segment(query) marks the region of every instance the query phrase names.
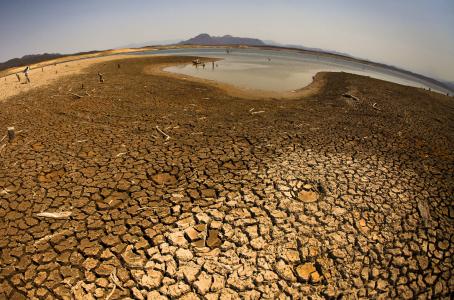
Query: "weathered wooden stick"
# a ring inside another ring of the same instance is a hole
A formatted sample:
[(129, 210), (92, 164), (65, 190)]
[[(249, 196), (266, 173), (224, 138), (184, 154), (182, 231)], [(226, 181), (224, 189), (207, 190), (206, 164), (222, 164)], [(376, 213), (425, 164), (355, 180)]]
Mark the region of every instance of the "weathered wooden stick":
[(377, 107), (376, 108), (377, 103), (373, 103), (372, 108), (379, 111), (381, 110)]
[(12, 142), (14, 140), (15, 136), (16, 136), (14, 127), (8, 127), (8, 134), (9, 142)]
[(83, 97), (83, 96), (70, 92), (68, 93), (72, 95), (73, 95), (79, 98), (79, 99)]
[(168, 135), (164, 132), (157, 126), (156, 127), (156, 128), (161, 134), (165, 136), (165, 139), (166, 141), (170, 139), (170, 136)]
[(359, 102), (361, 101), (359, 98), (347, 93), (343, 94), (342, 96), (349, 98), (351, 98)]

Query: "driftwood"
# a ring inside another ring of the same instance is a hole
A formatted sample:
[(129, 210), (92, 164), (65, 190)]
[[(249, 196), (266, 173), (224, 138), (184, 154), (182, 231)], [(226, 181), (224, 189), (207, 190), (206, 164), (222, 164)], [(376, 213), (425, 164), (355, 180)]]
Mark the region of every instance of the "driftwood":
[(15, 130), (14, 127), (8, 127), (7, 130), (8, 130), (8, 134), (9, 142), (12, 142), (16, 136)]
[(112, 283), (113, 287), (112, 291), (108, 294), (105, 300), (110, 300), (110, 299), (114, 293), (116, 289), (116, 284)]
[(165, 139), (166, 141), (170, 139), (171, 137), (163, 131), (157, 126), (156, 125), (156, 129), (164, 136), (165, 136)]
[(252, 115), (257, 114), (263, 113), (266, 111), (255, 111), (251, 112)]
[(71, 216), (72, 214), (73, 213), (69, 211), (66, 211), (62, 212), (46, 212), (36, 213), (35, 215), (38, 217), (43, 217), (59, 219), (65, 219)]
[(344, 97), (353, 99), (359, 102), (361, 102), (361, 100), (357, 97), (347, 93), (346, 93), (342, 95)]
[(417, 203), (417, 207), (421, 218), (425, 226), (427, 226), (429, 221), (430, 221), (430, 211), (428, 203), (425, 201), (419, 201), (418, 199)]
[(35, 241), (34, 245), (41, 244), (39, 243), (46, 242), (57, 236), (68, 234), (70, 234), (74, 231), (72, 230), (66, 229), (61, 231), (60, 231), (56, 233), (50, 235), (46, 235), (46, 236), (36, 241)]
[(68, 93), (74, 96), (75, 96), (80, 99), (80, 98), (84, 97), (75, 93), (70, 92)]

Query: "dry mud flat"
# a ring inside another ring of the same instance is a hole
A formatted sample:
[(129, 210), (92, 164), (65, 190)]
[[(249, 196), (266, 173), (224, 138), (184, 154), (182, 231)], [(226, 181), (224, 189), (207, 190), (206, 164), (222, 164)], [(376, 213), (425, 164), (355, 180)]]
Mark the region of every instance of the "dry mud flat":
[[(124, 61), (97, 64), (79, 74), (68, 76), (49, 86), (30, 90), (1, 102), (0, 127), (14, 126), (19, 133), (12, 143), (2, 142), (0, 157), (0, 299), (286, 299), (343, 297), (348, 298), (448, 298), (454, 290), (453, 264), (454, 106), (452, 98), (363, 77), (338, 73), (325, 74), (325, 88), (317, 94), (300, 100), (247, 100), (234, 97), (207, 85), (160, 75), (144, 74), (143, 69), (150, 64), (179, 63), (191, 58), (130, 58)], [(105, 84), (97, 83), (97, 71), (105, 74)], [(343, 97), (347, 93), (358, 99)]]

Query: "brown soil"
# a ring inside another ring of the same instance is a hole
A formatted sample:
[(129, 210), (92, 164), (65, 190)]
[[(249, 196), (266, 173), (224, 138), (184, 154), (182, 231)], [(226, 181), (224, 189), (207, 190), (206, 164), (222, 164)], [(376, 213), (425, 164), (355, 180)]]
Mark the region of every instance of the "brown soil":
[[(1, 140), (0, 150), (0, 299), (121, 299), (128, 297), (139, 299), (275, 299), (315, 297), (380, 298), (448, 298), (454, 290), (454, 277), (452, 271), (454, 215), (454, 103), (452, 98), (414, 88), (344, 73), (324, 73), (318, 92), (298, 99), (245, 99), (208, 84), (153, 71), (165, 65), (189, 62), (191, 57), (141, 57), (93, 64), (79, 73), (62, 77), (48, 84), (11, 96), (0, 104), (0, 130), (14, 125), (17, 135), (13, 141)], [(68, 218), (39, 217), (38, 212), (72, 212)], [(105, 73), (105, 83), (98, 83), (97, 72)], [(360, 100), (342, 96), (348, 92)]]

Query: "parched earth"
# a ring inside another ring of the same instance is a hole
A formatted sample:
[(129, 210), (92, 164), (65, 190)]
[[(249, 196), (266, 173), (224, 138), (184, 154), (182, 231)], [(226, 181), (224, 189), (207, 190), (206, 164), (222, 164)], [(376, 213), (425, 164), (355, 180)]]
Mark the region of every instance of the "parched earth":
[[(382, 298), (449, 298), (454, 291), (453, 261), (454, 193), (454, 99), (426, 91), (344, 73), (324, 73), (325, 87), (318, 95), (298, 100), (251, 100), (236, 98), (207, 85), (143, 72), (146, 65), (190, 61), (187, 57), (145, 58), (114, 62), (95, 65), (83, 73), (62, 79), (56, 84), (18, 95), (0, 104), (0, 129), (15, 126), (17, 136), (11, 144), (4, 139), (0, 145), (0, 299), (221, 299)], [(98, 83), (97, 71), (105, 74), (105, 83)]]

